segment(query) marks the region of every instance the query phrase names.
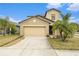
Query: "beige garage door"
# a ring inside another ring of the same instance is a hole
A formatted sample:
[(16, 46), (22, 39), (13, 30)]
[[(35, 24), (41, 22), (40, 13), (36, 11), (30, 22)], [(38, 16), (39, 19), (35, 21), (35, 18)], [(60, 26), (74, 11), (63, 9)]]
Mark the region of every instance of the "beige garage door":
[(46, 35), (45, 31), (45, 27), (43, 26), (27, 26), (25, 27), (24, 28), (24, 35), (27, 36), (45, 36)]

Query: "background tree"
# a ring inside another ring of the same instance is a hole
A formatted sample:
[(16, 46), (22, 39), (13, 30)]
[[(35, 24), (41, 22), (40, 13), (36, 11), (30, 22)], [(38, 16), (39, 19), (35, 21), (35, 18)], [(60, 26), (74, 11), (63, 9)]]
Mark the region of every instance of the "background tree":
[(0, 27), (1, 27), (3, 31), (3, 35), (7, 34), (6, 33), (6, 32), (8, 25), (8, 20), (4, 19), (0, 19)]
[(4, 17), (6, 18), (0, 18), (0, 28), (2, 29), (3, 33), (2, 32), (3, 35), (8, 34), (6, 33), (12, 34), (16, 33), (16, 24), (13, 22), (9, 21), (9, 17)]
[(11, 22), (9, 22), (8, 33), (11, 34), (15, 34), (16, 32), (16, 28), (17, 28), (15, 23)]

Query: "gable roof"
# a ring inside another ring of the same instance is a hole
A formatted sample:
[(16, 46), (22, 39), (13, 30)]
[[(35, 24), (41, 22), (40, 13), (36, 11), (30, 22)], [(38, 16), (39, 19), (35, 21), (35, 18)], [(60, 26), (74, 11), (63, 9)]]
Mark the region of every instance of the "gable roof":
[(29, 16), (29, 18), (24, 20), (20, 22), (19, 23), (19, 24), (30, 19), (35, 17), (45, 22), (50, 23), (55, 22), (51, 20), (44, 17), (40, 15), (35, 15), (37, 16)]
[(61, 11), (58, 10), (54, 8), (47, 10), (44, 17), (46, 17), (47, 12), (54, 10), (60, 13)]
[(45, 16), (37, 15), (37, 17), (40, 17), (47, 20), (47, 21), (54, 22), (54, 21), (44, 17)]

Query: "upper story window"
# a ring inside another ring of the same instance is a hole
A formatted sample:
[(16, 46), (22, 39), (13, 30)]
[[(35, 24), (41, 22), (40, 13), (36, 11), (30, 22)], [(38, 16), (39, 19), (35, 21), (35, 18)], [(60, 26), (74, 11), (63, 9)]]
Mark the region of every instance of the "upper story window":
[(52, 20), (55, 20), (55, 14), (52, 14), (51, 17)]

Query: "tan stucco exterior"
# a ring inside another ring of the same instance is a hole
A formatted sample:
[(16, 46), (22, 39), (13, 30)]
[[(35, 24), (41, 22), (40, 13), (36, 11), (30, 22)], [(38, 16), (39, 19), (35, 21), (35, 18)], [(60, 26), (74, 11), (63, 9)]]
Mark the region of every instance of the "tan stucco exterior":
[[(54, 22), (58, 20), (60, 20), (60, 15), (59, 11), (58, 11), (54, 9), (47, 11), (45, 15), (46, 16), (32, 16), (28, 18), (28, 19), (23, 21), (23, 22), (20, 23), (20, 35), (29, 36), (44, 36), (49, 35), (49, 26), (53, 25)], [(52, 15), (54, 14), (55, 16), (55, 20), (52, 19)], [(57, 30), (54, 34), (54, 35), (58, 35), (58, 31)]]
[(51, 10), (47, 12), (45, 17), (51, 20), (52, 20), (52, 14), (55, 14), (55, 20), (52, 21), (55, 21), (60, 20), (60, 16), (59, 12), (58, 12), (55, 10)]
[[(45, 35), (48, 35), (49, 34), (49, 23), (45, 22), (41, 20), (39, 18), (36, 18), (36, 17), (31, 18), (21, 23), (20, 25), (20, 35), (24, 35), (26, 32), (29, 33), (30, 31), (31, 30), (36, 35), (35, 33), (40, 33), (40, 30), (42, 32), (41, 29), (44, 31), (45, 31)], [(33, 30), (36, 28), (36, 31)], [(38, 30), (37, 28), (39, 28)], [(27, 29), (25, 30), (25, 29)], [(28, 28), (29, 27), (29, 28)], [(29, 30), (28, 30), (29, 29)], [(39, 31), (38, 31), (39, 30)]]

